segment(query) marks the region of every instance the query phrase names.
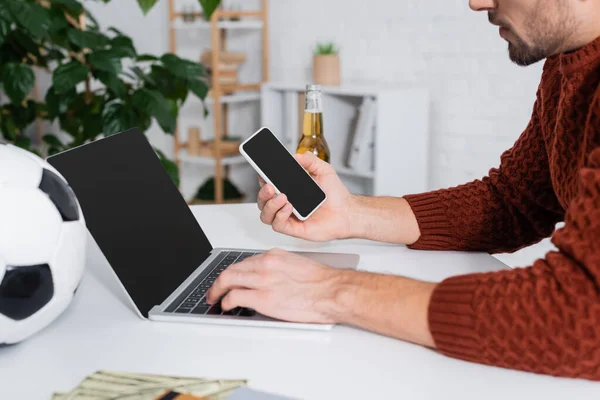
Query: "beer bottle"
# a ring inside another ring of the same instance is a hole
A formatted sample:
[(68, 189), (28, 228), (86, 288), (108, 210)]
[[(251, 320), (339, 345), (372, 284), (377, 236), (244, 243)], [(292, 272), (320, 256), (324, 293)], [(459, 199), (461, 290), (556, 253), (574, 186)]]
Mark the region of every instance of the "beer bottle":
[(303, 120), (303, 135), (297, 147), (297, 153), (301, 154), (307, 152), (311, 152), (324, 161), (330, 162), (330, 150), (323, 134), (323, 97), (320, 85), (307, 85), (305, 95), (305, 108)]

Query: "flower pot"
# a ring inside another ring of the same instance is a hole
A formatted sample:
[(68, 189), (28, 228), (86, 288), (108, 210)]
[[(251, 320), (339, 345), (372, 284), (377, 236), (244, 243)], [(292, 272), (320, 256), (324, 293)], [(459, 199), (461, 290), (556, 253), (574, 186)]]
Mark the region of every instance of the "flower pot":
[(315, 55), (313, 59), (313, 80), (315, 84), (330, 86), (335, 86), (340, 85), (340, 60), (339, 55), (335, 54), (336, 55)]

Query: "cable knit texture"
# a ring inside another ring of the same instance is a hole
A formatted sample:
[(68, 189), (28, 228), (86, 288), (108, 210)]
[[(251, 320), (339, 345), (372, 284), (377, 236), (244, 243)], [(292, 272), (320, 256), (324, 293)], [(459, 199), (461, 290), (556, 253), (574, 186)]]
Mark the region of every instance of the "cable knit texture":
[[(449, 356), (486, 364), (552, 375), (600, 380), (600, 38), (581, 49), (549, 58), (546, 62), (530, 123), (513, 148), (502, 154), (500, 167), (491, 170), (488, 177), (459, 187), (405, 197), (416, 215), (422, 235), (412, 248), (430, 250), (456, 250), (496, 252), (512, 252), (552, 235), (552, 241), (558, 249), (526, 268), (454, 277), (441, 282), (434, 292), (429, 308), (429, 326), (438, 349)], [(554, 232), (556, 223), (565, 221), (564, 227)]]

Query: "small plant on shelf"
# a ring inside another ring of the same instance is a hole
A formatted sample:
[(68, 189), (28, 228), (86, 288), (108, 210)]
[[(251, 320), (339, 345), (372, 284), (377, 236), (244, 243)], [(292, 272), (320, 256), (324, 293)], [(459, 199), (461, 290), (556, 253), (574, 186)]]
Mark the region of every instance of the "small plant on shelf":
[(318, 43), (314, 51), (313, 64), (313, 79), (315, 84), (335, 86), (340, 85), (340, 65), (339, 48), (332, 42), (327, 42), (323, 43)]
[(340, 52), (339, 51), (338, 47), (332, 42), (328, 42), (324, 43), (317, 43), (314, 53), (316, 55), (336, 55)]

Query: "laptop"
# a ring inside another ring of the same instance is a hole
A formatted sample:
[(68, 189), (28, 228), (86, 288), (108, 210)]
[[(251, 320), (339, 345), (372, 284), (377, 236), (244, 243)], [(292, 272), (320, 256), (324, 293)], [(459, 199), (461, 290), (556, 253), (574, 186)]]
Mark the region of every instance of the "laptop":
[[(224, 313), (219, 304), (209, 306), (206, 302), (206, 292), (221, 273), (231, 265), (265, 251), (253, 249), (213, 248), (185, 200), (165, 170), (153, 148), (139, 129), (132, 129), (81, 146), (50, 157), (46, 160), (63, 175), (75, 193), (81, 205), (88, 229), (107, 260), (126, 294), (141, 317), (149, 320), (207, 324), (263, 326), (323, 330), (331, 329), (333, 325), (306, 324), (292, 323), (269, 318), (250, 309), (239, 308)], [(299, 252), (297, 253), (336, 268), (357, 269), (360, 256), (353, 254)]]

